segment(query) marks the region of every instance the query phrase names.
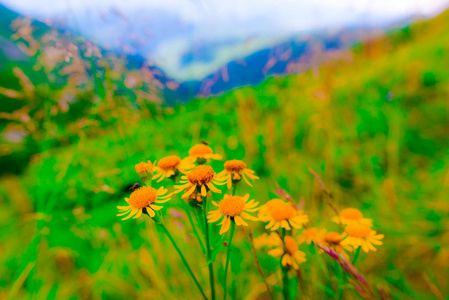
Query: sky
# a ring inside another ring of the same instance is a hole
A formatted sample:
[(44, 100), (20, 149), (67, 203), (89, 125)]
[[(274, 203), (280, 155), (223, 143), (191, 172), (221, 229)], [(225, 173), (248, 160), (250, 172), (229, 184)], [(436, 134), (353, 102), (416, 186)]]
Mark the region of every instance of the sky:
[[(324, 30), (334, 30), (350, 26), (377, 26), (392, 23), (418, 15), (426, 17), (434, 16), (449, 6), (449, 0), (253, 0), (81, 0), (0, 0), (2, 4), (18, 12), (35, 18), (53, 20), (99, 42), (104, 48), (113, 48), (123, 44), (160, 66), (168, 75), (180, 80), (199, 79), (209, 74), (228, 61), (246, 56), (256, 51), (282, 41), (286, 36)], [(187, 65), (183, 61), (183, 55), (194, 47), (207, 46), (213, 54), (209, 61), (194, 61)]]

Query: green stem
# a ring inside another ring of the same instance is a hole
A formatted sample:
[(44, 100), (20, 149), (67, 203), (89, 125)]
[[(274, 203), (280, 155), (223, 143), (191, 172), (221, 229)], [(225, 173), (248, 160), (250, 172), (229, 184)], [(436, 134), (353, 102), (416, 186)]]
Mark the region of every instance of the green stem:
[(231, 220), (231, 229), (229, 238), (229, 242), (227, 248), (227, 254), (225, 267), (224, 280), (223, 286), (224, 290), (224, 300), (226, 300), (227, 294), (227, 277), (229, 262), (230, 258), (231, 246), (235, 228), (235, 224), (234, 220)]
[[(283, 287), (283, 295), (285, 300), (289, 300), (288, 283), (287, 268), (282, 265), (282, 257), (284, 256), (281, 256), (281, 267), (282, 271)], [(285, 238), (286, 232), (285, 228), (282, 228), (282, 238), (284, 250), (284, 254), (285, 252)]]
[(355, 264), (359, 256), (361, 247), (358, 247), (356, 251), (355, 252), (354, 257), (352, 263), (352, 265), (356, 265)]
[(234, 196), (236, 193), (236, 191), (238, 183), (233, 183), (232, 195)]
[(190, 213), (190, 210), (187, 204), (183, 202), (184, 204), (184, 209), (187, 215), (192, 228), (195, 235), (201, 248), (203, 253), (206, 253), (205, 248), (203, 242), (200, 237), (195, 224)]
[(214, 275), (213, 264), (211, 260), (211, 250), (210, 246), (209, 229), (209, 225), (207, 219), (207, 197), (204, 197), (203, 200), (204, 213), (205, 227), (206, 250), (207, 258), (207, 263), (209, 270), (209, 276), (211, 291), (211, 300), (215, 300), (215, 292)]
[(190, 275), (194, 281), (196, 285), (203, 297), (203, 298), (207, 300), (207, 298), (200, 284), (193, 273), (189, 265), (182, 252), (175, 242), (173, 238), (167, 229), (163, 224), (159, 224), (163, 230), (164, 232), (170, 240), (172, 244), (178, 253), (186, 268)]

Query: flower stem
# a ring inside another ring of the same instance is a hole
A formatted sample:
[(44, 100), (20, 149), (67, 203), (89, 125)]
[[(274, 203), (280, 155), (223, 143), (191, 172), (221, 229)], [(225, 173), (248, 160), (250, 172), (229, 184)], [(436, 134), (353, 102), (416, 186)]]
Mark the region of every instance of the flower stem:
[(227, 247), (227, 252), (225, 268), (224, 279), (223, 287), (224, 289), (224, 298), (222, 299), (226, 300), (227, 294), (227, 277), (229, 262), (230, 258), (231, 246), (235, 228), (235, 224), (234, 220), (231, 220), (231, 226), (228, 246)]
[(255, 258), (256, 265), (259, 272), (266, 287), (266, 288), (271, 300), (273, 300), (273, 296), (271, 292), (270, 288), (267, 282), (260, 264), (255, 247), (254, 248), (253, 235), (251, 228), (249, 231), (249, 236), (250, 244), (254, 258)]
[(193, 273), (188, 263), (179, 247), (177, 245), (173, 238), (166, 227), (162, 224), (159, 224), (163, 230), (164, 232), (170, 240), (172, 244), (178, 253), (186, 268), (196, 285), (203, 297), (203, 298), (207, 300), (207, 298), (200, 284)]
[(192, 228), (195, 235), (202, 250), (203, 254), (206, 252), (204, 247), (203, 242), (200, 237), (195, 224), (190, 213), (190, 210), (188, 206), (189, 205), (184, 202), (183, 201), (184, 207), (184, 209), (187, 215)]
[(233, 185), (232, 194), (234, 196), (235, 196), (238, 183), (234, 183)]
[(209, 276), (211, 291), (211, 300), (215, 300), (215, 292), (214, 275), (213, 264), (211, 260), (211, 250), (210, 246), (209, 229), (209, 225), (207, 219), (207, 197), (204, 197), (203, 200), (204, 213), (205, 229), (206, 249), (207, 264), (209, 269)]
[[(283, 256), (281, 256), (281, 267), (282, 271), (283, 287), (283, 295), (285, 300), (289, 300), (288, 283), (287, 268), (282, 265), (282, 260)], [(282, 228), (282, 238), (284, 250), (284, 254), (285, 252), (285, 236), (286, 232), (285, 228)]]

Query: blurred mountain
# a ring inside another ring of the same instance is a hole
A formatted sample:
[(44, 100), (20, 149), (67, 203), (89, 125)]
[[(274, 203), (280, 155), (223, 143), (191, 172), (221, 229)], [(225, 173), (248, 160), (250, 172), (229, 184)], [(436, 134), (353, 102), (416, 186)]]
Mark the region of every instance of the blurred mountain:
[[(333, 32), (324, 31), (316, 33), (279, 37), (255, 38), (244, 40), (238, 38), (199, 43), (190, 47), (178, 47), (181, 52), (167, 52), (164, 56), (177, 56), (181, 67), (176, 69), (183, 73), (173, 77), (166, 74), (172, 74), (174, 69), (165, 73), (162, 58), (147, 60), (155, 50), (150, 47), (163, 38), (160, 33), (167, 33), (171, 39), (179, 38), (180, 34), (189, 35), (193, 29), (176, 22), (176, 17), (164, 14), (150, 22), (159, 25), (165, 25), (151, 33), (136, 25), (136, 20), (131, 20), (115, 9), (104, 14), (98, 21), (88, 15), (77, 22), (78, 32), (87, 32), (85, 26), (92, 28), (92, 33), (88, 34), (87, 39), (97, 36), (95, 32), (108, 26), (120, 27), (115, 33), (114, 40), (109, 36), (104, 35), (98, 42), (106, 47), (101, 50), (106, 53), (112, 52), (128, 61), (127, 67), (131, 69), (148, 68), (155, 79), (160, 82), (161, 95), (169, 104), (186, 102), (198, 96), (204, 97), (220, 94), (238, 87), (256, 85), (270, 76), (298, 73), (311, 66), (316, 66), (366, 38), (384, 31), (393, 24), (386, 22), (370, 26), (346, 28)], [(15, 63), (28, 59), (9, 38), (13, 32), (9, 28), (12, 21), (20, 15), (0, 5), (0, 70), (5, 69), (8, 62)], [(55, 21), (59, 30), (73, 32), (60, 21)], [(394, 22), (402, 24), (412, 21), (408, 18)], [(120, 44), (121, 47), (108, 45), (109, 40)], [(39, 23), (44, 29), (45, 23)], [(115, 26), (121, 22), (123, 26)]]

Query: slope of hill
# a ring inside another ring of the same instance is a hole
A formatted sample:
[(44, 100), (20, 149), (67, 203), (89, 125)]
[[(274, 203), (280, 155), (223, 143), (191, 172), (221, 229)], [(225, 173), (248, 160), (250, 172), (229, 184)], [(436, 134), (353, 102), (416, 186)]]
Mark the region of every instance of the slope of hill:
[[(449, 11), (430, 21), (419, 23), (384, 37), (358, 45), (344, 56), (298, 75), (269, 79), (259, 86), (242, 88), (215, 98), (199, 99), (185, 105), (167, 109), (156, 118), (135, 123), (125, 120), (98, 139), (81, 138), (77, 145), (48, 150), (35, 158), (24, 176), (3, 179), (0, 191), (5, 204), (0, 224), (11, 229), (2, 233), (2, 241), (12, 247), (2, 249), (0, 276), (6, 292), (13, 282), (21, 281), (30, 261), (46, 262), (34, 272), (28, 272), (27, 284), (17, 292), (19, 296), (40, 298), (94, 295), (113, 298), (136, 297), (145, 293), (157, 298), (193, 297), (187, 277), (174, 271), (183, 268), (168, 255), (169, 244), (142, 222), (119, 222), (115, 216), (117, 203), (127, 194), (127, 187), (138, 180), (133, 169), (136, 162), (159, 159), (170, 153), (186, 153), (190, 146), (201, 140), (209, 141), (215, 151), (228, 157), (243, 158), (261, 178), (255, 185), (256, 194), (250, 195), (263, 203), (272, 197), (276, 184), (280, 184), (298, 200), (303, 199), (306, 210), (321, 220), (311, 220), (314, 226), (331, 226), (332, 211), (327, 208), (323, 194), (310, 174), (309, 167), (318, 172), (334, 196), (334, 203), (338, 208), (351, 207), (363, 208), (385, 238), (377, 253), (361, 254), (357, 265), (373, 286), (394, 299), (443, 299), (449, 292), (447, 283), (449, 238), (447, 234), (449, 205), (448, 163), (449, 159), (449, 109), (448, 102), (449, 70), (445, 62), (449, 61)], [(314, 273), (310, 270), (320, 270), (321, 261), (310, 258), (301, 274), (311, 300), (328, 298), (335, 278), (324, 272)], [(242, 259), (251, 255), (248, 242), (236, 243), (240, 271), (239, 286), (261, 285), (259, 277), (251, 277), (247, 271), (255, 268), (253, 261)], [(169, 226), (179, 239), (184, 239), (185, 218), (178, 218), (179, 226)], [(191, 260), (197, 256), (192, 241), (186, 240), (185, 255)], [(342, 299), (356, 298), (357, 292), (345, 286)], [(179, 282), (175, 291), (164, 288), (174, 275)], [(43, 217), (31, 220), (27, 217), (29, 211), (38, 211)], [(249, 290), (239, 289), (234, 296), (241, 298), (248, 296)], [(181, 209), (176, 201), (170, 201), (168, 208)], [(310, 257), (310, 249), (301, 244), (301, 249)], [(197, 275), (205, 281), (206, 275), (201, 269)], [(37, 225), (36, 233), (26, 229)], [(263, 270), (269, 276), (274, 268)], [(217, 161), (214, 165), (219, 170), (222, 165)]]

